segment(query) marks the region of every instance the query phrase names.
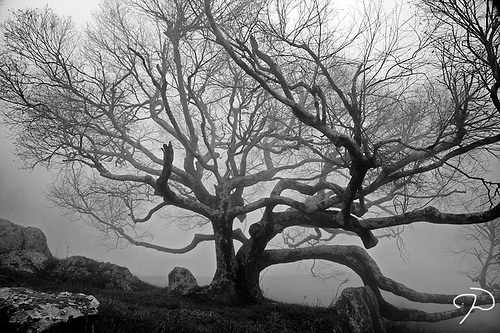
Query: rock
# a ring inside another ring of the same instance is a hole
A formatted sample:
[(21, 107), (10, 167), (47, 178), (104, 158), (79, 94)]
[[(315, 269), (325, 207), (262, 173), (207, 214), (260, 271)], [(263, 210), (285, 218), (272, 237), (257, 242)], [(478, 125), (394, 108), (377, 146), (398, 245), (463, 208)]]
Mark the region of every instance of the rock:
[(93, 331), (93, 323), (98, 312), (99, 303), (94, 296), (64, 292), (57, 294), (51, 294), (40, 292), (25, 288), (0, 288), (0, 326), (3, 332), (48, 332), (46, 331), (73, 332), (84, 331), (89, 332)]
[(12, 251), (12, 252), (0, 254), (0, 267), (6, 268), (11, 270), (23, 272), (28, 273), (35, 273), (43, 271), (46, 267), (49, 258), (44, 254), (38, 252), (30, 251)]
[(51, 255), (47, 242), (45, 234), (39, 229), (34, 227), (24, 227), (13, 223), (5, 219), (0, 219), (0, 254), (15, 251), (32, 251), (44, 254), (45, 256), (50, 257)]
[(177, 292), (183, 295), (189, 294), (191, 292), (195, 289), (199, 288), (198, 284), (195, 278), (189, 270), (185, 268), (179, 267), (175, 267), (168, 275), (168, 290), (173, 292)]
[(122, 290), (129, 291), (136, 290), (136, 287), (142, 283), (137, 277), (132, 274), (128, 268), (105, 262), (100, 262), (81, 256), (74, 256), (61, 260), (51, 273), (69, 278), (78, 279), (92, 279), (97, 280), (102, 283), (104, 288), (109, 289)]
[(345, 288), (334, 306), (334, 310), (339, 314), (345, 318), (347, 318), (351, 327), (351, 332), (356, 333), (369, 333), (373, 332), (378, 333), (386, 333), (384, 323), (380, 315), (378, 303), (375, 295), (371, 289), (365, 286), (366, 287), (352, 288)]

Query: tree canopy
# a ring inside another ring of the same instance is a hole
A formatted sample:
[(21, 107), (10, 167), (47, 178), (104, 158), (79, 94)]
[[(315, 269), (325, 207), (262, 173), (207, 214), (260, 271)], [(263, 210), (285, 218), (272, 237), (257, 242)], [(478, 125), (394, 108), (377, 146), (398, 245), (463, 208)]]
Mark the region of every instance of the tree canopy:
[[(259, 272), (271, 265), (310, 259), (320, 259), (340, 263), (354, 270), (377, 296), (383, 317), (396, 320), (436, 321), (468, 313), (466, 308), (435, 314), (397, 308), (384, 301), (380, 289), (418, 302), (452, 304), (454, 296), (416, 292), (384, 276), (366, 250), (356, 245), (334, 245), (338, 233), (360, 238), (365, 248), (375, 247), (379, 237), (400, 235), (402, 226), (417, 222), (463, 225), (484, 223), (500, 217), (498, 180), (487, 179), (488, 163), (497, 158), (500, 138), (498, 89), (500, 84), (498, 16), (486, 1), (421, 1), (416, 8), (359, 2), (357, 10), (339, 11), (328, 1), (316, 1), (104, 0), (93, 24), (79, 31), (72, 22), (48, 9), (16, 11), (3, 26), (0, 67), (0, 98), (7, 103), (3, 119), (17, 136), (18, 154), (31, 166), (42, 164), (61, 171), (60, 180), (49, 193), (52, 200), (106, 233), (138, 245), (169, 253), (186, 253), (207, 240), (215, 243), (217, 270), (210, 288), (220, 298), (260, 301)], [(212, 234), (196, 234), (191, 243), (180, 249), (143, 241), (139, 226), (162, 212), (171, 219), (189, 215), (189, 227), (211, 226)], [(268, 243), (281, 233), (288, 248), (273, 248)], [(487, 205), (474, 206), (480, 196)], [(476, 304), (492, 301), (482, 297)]]

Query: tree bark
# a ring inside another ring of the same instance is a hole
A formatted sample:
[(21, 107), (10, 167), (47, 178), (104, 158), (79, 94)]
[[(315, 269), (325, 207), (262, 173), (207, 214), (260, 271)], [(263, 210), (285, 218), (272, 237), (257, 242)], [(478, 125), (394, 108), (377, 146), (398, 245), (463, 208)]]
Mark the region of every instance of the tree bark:
[(254, 265), (255, 261), (249, 262), (240, 262), (240, 258), (238, 262), (237, 282), (236, 286), (237, 288), (237, 293), (240, 300), (245, 303), (257, 304), (262, 302), (264, 300), (264, 296), (260, 287), (259, 279), (261, 270), (258, 265)]
[(238, 264), (237, 279), (237, 286), (240, 297), (245, 303), (261, 303), (264, 299), (259, 283), (259, 279), (260, 273), (263, 268), (261, 265), (261, 259), (264, 248), (262, 247), (261, 240), (260, 240), (253, 237), (241, 247), (237, 255)]
[(272, 206), (267, 207), (262, 220), (250, 226), (249, 231), (251, 237), (240, 249), (237, 254), (238, 266), (237, 284), (239, 293), (242, 300), (249, 303), (259, 303), (263, 301), (264, 297), (260, 288), (259, 281), (260, 272), (265, 268), (262, 260), (262, 256), (269, 241), (274, 238), (280, 229), (276, 229), (273, 220)]
[(214, 295), (214, 298), (223, 303), (228, 303), (228, 304), (237, 302), (239, 297), (237, 291), (236, 283), (237, 267), (237, 262), (233, 242), (232, 222), (225, 220), (218, 220), (216, 221), (212, 221), (215, 237), (216, 267), (216, 271), (210, 286), (210, 289)]

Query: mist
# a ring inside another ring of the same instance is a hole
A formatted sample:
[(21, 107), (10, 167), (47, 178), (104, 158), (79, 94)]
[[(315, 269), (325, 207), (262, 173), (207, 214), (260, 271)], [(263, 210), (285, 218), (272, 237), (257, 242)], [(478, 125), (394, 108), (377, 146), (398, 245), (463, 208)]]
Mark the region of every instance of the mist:
[[(24, 167), (23, 162), (15, 154), (16, 149), (12, 135), (7, 128), (0, 128), (0, 217), (20, 225), (40, 228), (45, 233), (51, 253), (58, 258), (65, 258), (74, 255), (81, 255), (100, 261), (110, 262), (127, 267), (137, 276), (160, 286), (166, 286), (168, 273), (175, 267), (180, 266), (188, 268), (202, 285), (208, 284), (215, 271), (215, 253), (213, 244), (203, 242), (188, 254), (174, 255), (137, 247), (107, 239), (93, 227), (74, 219), (48, 200), (46, 194), (50, 185), (58, 175), (54, 171), (39, 165), (32, 170)], [(456, 294), (468, 293), (470, 287), (476, 287), (461, 271), (468, 267), (461, 267), (458, 259), (449, 252), (460, 242), (456, 226), (436, 225), (417, 223), (406, 227), (403, 237), (405, 259), (393, 240), (382, 239), (378, 245), (368, 251), (385, 275), (413, 289), (427, 293)], [(309, 261), (301, 264), (280, 265), (263, 272), (260, 283), (266, 296), (278, 301), (326, 307), (330, 305), (336, 296), (339, 284), (348, 277), (349, 281), (341, 287), (362, 286), (361, 281), (354, 272), (336, 265), (342, 274), (335, 278), (324, 280), (311, 276), (310, 268), (313, 263)], [(9, 10), (31, 6), (41, 7), (46, 4), (59, 13), (74, 16), (79, 24), (90, 19), (92, 10), (97, 9), (97, 1), (68, 1), (0, 0), (0, 22), (5, 18)], [(500, 327), (500, 305), (488, 312), (474, 311), (461, 326), (459, 318), (436, 324), (421, 324), (429, 327), (457, 332), (479, 332), (478, 327), (484, 332), (493, 332)], [(168, 224), (160, 218), (154, 218), (145, 226), (154, 236), (153, 243), (181, 247), (189, 243), (194, 233)], [(387, 300), (400, 307), (415, 307), (426, 311), (453, 310), (453, 305), (432, 307), (412, 303), (396, 296), (387, 295)], [(497, 161), (491, 161), (491, 179), (498, 179), (500, 175)], [(339, 243), (352, 244), (354, 239), (346, 237)], [(356, 238), (355, 245), (363, 245)]]

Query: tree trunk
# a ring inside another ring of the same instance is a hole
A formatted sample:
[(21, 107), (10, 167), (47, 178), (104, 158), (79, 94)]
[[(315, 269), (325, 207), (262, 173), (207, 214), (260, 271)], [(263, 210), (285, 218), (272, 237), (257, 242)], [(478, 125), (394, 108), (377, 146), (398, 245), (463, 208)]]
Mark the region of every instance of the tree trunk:
[(272, 207), (261, 221), (251, 225), (249, 230), (251, 238), (239, 249), (237, 256), (238, 263), (237, 286), (241, 299), (248, 303), (259, 303), (263, 301), (264, 297), (261, 290), (259, 281), (260, 273), (265, 267), (262, 261), (262, 255), (268, 243), (277, 233), (272, 222)]
[(227, 221), (212, 221), (215, 237), (216, 263), (216, 272), (210, 286), (210, 289), (215, 299), (220, 302), (229, 304), (238, 302), (238, 296), (236, 284), (237, 267), (238, 263), (237, 262), (233, 243), (232, 230), (232, 223)]
[(249, 264), (244, 264), (240, 262), (239, 263), (236, 288), (237, 286), (237, 292), (240, 300), (245, 303), (259, 303), (263, 301), (264, 297), (261, 290), (259, 280), (261, 270), (255, 265)]
[(252, 238), (242, 246), (238, 252), (237, 257), (238, 262), (237, 281), (237, 286), (240, 297), (245, 303), (261, 303), (264, 299), (259, 282), (260, 273), (263, 268), (261, 260), (263, 251), (265, 245), (260, 239)]
[[(232, 221), (228, 221), (224, 220), (220, 221), (212, 221), (215, 237), (215, 242), (217, 270), (210, 286), (214, 298), (221, 302), (230, 304), (239, 303), (261, 303), (264, 299), (259, 282), (260, 273), (264, 267), (261, 262), (262, 254), (269, 240), (276, 235), (274, 231), (255, 234), (246, 242), (242, 246), (239, 250), (237, 256), (235, 252), (233, 238)], [(266, 227), (271, 228), (264, 223), (255, 223), (260, 225), (266, 231)]]

